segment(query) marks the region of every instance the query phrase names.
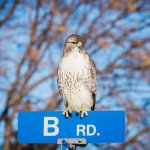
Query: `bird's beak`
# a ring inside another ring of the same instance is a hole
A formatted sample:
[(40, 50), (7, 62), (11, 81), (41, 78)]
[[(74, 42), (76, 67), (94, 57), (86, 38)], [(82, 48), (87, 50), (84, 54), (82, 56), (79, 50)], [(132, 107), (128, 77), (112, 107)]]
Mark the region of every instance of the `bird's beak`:
[(81, 41), (80, 43), (79, 41), (77, 44), (77, 47), (81, 47), (82, 45)]

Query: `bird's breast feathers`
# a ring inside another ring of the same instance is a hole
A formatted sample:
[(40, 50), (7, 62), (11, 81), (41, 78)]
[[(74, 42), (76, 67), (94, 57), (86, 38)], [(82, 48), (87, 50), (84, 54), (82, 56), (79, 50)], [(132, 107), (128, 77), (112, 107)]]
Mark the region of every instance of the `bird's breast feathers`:
[(80, 50), (78, 48), (74, 48), (72, 51), (62, 58), (62, 60), (61, 60), (59, 68), (61, 72), (70, 72), (72, 74), (76, 74), (76, 73), (85, 75), (85, 77), (87, 72), (88, 66), (88, 59), (86, 55), (88, 54), (84, 54), (78, 51)]

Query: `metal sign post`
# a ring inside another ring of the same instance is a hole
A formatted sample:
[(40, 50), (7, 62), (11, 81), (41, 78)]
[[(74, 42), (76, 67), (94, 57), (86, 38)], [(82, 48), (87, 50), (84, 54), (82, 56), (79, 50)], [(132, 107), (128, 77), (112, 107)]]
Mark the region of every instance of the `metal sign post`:
[(82, 138), (66, 138), (62, 139), (58, 139), (57, 144), (61, 145), (61, 150), (67, 150), (69, 148), (75, 150), (77, 145), (86, 145), (87, 143), (86, 144), (86, 139)]
[(62, 117), (62, 111), (44, 112), (38, 111), (34, 111), (32, 112), (19, 112), (18, 119), (18, 142), (23, 144), (24, 143), (34, 143), (38, 144), (41, 143), (55, 143), (60, 144), (62, 145), (62, 149), (66, 149), (66, 147), (71, 148), (75, 148), (77, 144), (78, 145), (82, 145), (88, 143), (121, 143), (125, 141), (125, 112), (123, 111), (90, 111), (88, 112), (88, 116), (81, 119), (79, 115), (78, 117), (75, 112), (73, 112), (71, 117), (67, 118), (66, 119), (63, 115)]
[(67, 150), (68, 149), (66, 145), (65, 144), (61, 144), (61, 150)]

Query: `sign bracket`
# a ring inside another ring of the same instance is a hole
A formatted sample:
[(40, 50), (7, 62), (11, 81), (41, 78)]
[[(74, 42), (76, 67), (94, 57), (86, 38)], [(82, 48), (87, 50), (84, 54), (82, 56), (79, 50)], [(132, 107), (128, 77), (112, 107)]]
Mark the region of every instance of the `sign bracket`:
[(61, 150), (67, 150), (68, 148), (74, 150), (75, 150), (77, 145), (86, 145), (87, 143), (85, 138), (60, 138), (57, 140), (57, 144), (61, 145)]

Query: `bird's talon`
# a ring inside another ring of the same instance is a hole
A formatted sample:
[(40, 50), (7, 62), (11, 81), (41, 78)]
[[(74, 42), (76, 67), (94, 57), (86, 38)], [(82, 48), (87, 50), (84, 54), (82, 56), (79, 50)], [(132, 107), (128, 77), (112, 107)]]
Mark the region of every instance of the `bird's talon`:
[(65, 111), (61, 114), (65, 115)]
[(66, 117), (68, 117), (68, 110), (65, 110), (62, 114)]
[(69, 105), (68, 108), (67, 108), (69, 113), (71, 114), (72, 112), (72, 106)]
[(68, 112), (68, 110), (65, 115), (66, 119), (67, 118), (69, 117)]
[(72, 110), (70, 109), (68, 110), (71, 115), (72, 111)]
[(87, 111), (84, 112), (85, 116), (89, 116), (88, 115)]
[(72, 107), (69, 105), (65, 111), (64, 110), (63, 115), (67, 118), (70, 116), (68, 115), (72, 113)]
[(81, 110), (81, 118), (84, 116), (88, 116), (88, 115), (87, 111), (83, 110)]

